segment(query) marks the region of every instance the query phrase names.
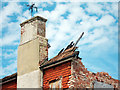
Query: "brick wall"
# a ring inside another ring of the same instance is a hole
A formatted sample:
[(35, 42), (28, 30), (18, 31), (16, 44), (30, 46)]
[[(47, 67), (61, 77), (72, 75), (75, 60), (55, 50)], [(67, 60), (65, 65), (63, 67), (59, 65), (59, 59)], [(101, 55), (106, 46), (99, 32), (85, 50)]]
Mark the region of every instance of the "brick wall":
[(71, 62), (68, 62), (61, 64), (54, 67), (49, 68), (43, 71), (43, 88), (49, 88), (49, 85), (51, 81), (60, 80), (62, 81), (62, 88), (69, 88), (68, 84), (69, 80), (69, 76), (71, 75)]
[(14, 90), (16, 90), (17, 86), (17, 79), (13, 80), (9, 82), (3, 84), (2, 86), (2, 90), (11, 90), (9, 89)]
[(99, 72), (95, 73), (88, 71), (82, 63), (80, 59), (74, 59), (71, 63), (72, 66), (71, 67), (72, 69), (69, 83), (69, 87), (71, 88), (75, 87), (73, 88), (93, 88), (94, 87), (94, 83), (95, 81), (100, 82), (102, 82), (106, 84), (111, 85), (115, 88), (118, 88), (118, 83), (119, 81), (115, 79), (112, 78), (108, 73), (104, 72)]

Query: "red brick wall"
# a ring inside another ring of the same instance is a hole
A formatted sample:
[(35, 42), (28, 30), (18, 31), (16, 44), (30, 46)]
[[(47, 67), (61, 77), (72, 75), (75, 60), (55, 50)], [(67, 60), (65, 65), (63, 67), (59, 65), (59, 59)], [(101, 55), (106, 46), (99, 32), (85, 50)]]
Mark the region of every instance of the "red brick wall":
[(5, 83), (2, 85), (2, 90), (8, 90), (13, 89), (11, 90), (16, 90), (17, 86), (17, 80), (15, 78), (15, 80)]
[(70, 83), (69, 86), (70, 88), (74, 88), (72, 87), (77, 88), (93, 88), (94, 86), (94, 81), (102, 82), (113, 86), (114, 88), (118, 88), (118, 80), (112, 78), (108, 73), (104, 72), (100, 72), (94, 73), (87, 70), (87, 68), (85, 68), (85, 67), (82, 63), (80, 59), (74, 59), (71, 64), (72, 65), (71, 68), (72, 68), (71, 75), (69, 83)]
[[(71, 75), (71, 62), (67, 62), (62, 64), (61, 64), (54, 67), (49, 68), (43, 71), (43, 88), (49, 88), (49, 83), (54, 80), (58, 80), (61, 79), (62, 81), (62, 88), (69, 88), (68, 84), (69, 80), (69, 76)], [(62, 78), (59, 77), (62, 76)]]

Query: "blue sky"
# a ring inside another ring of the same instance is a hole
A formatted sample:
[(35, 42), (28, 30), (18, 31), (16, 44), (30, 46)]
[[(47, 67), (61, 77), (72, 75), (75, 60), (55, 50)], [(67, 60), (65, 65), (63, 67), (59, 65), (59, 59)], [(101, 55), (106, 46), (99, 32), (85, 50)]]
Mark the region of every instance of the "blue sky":
[[(51, 46), (49, 50), (49, 59), (55, 56), (61, 49), (66, 47), (71, 41), (76, 41), (79, 36), (82, 32), (85, 32), (84, 36), (78, 44), (78, 49), (80, 52), (79, 57), (81, 57), (83, 63), (88, 70), (96, 73), (97, 72), (103, 72), (101, 71), (107, 72), (114, 78), (118, 79), (118, 3), (116, 2), (52, 2), (48, 1), (50, 2), (35, 2), (35, 3), (38, 8), (38, 12), (34, 13), (34, 17), (38, 15), (48, 19), (46, 26), (46, 36), (48, 39)], [(18, 1), (20, 2), (1, 2), (2, 7), (0, 9), (0, 18), (1, 20), (0, 25), (2, 25), (1, 29), (0, 30), (1, 31), (0, 36), (0, 45), (1, 51), (0, 55), (2, 67), (0, 69), (0, 78), (2, 78), (6, 76), (14, 73), (17, 72), (17, 49), (20, 42), (20, 26), (19, 24), (28, 19), (31, 18), (30, 13), (30, 12), (26, 6), (26, 4), (31, 4), (31, 2), (22, 2)]]

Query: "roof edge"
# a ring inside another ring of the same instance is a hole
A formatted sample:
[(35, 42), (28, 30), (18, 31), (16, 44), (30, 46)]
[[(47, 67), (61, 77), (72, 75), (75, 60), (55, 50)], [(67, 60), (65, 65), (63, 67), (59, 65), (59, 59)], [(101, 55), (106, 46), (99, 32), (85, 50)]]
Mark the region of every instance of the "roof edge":
[(29, 22), (31, 22), (37, 20), (41, 20), (45, 22), (48, 20), (40, 16), (36, 16), (31, 18), (27, 20), (26, 20), (20, 24), (21, 27), (25, 24)]
[(0, 84), (3, 84), (13, 80), (17, 79), (17, 73), (14, 73), (14, 74), (7, 76), (1, 79), (0, 80)]
[[(59, 60), (54, 62), (52, 62), (45, 65), (39, 67), (40, 69), (45, 69), (52, 66), (59, 65), (57, 63), (62, 62), (60, 64), (63, 63), (64, 61), (66, 62), (66, 61), (69, 61), (69, 58), (75, 57), (79, 53), (79, 51), (76, 51), (72, 55), (63, 58)], [(68, 59), (66, 60), (66, 59)], [(70, 59), (71, 60), (71, 59)], [(53, 64), (53, 65), (52, 65)]]

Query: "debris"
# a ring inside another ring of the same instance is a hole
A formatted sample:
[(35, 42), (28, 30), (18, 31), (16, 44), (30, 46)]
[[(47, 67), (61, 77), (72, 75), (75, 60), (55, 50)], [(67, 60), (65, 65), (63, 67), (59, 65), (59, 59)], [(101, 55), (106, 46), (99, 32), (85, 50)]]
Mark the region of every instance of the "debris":
[(64, 49), (64, 47), (58, 54), (58, 55), (62, 53)]
[(69, 49), (69, 48), (73, 47), (74, 43), (73, 44), (73, 40), (66, 48), (65, 50)]

